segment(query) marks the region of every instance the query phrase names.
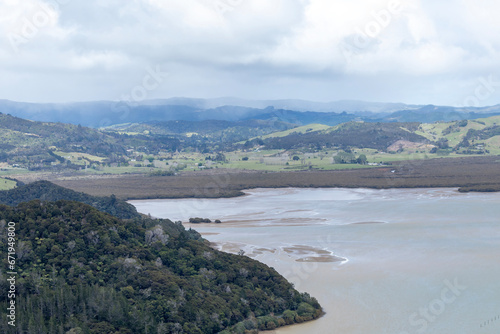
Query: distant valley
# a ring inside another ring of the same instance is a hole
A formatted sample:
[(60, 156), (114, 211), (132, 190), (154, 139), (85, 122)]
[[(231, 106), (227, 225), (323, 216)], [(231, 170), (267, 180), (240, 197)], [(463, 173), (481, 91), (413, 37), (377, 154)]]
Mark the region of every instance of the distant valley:
[[(151, 102), (129, 112), (127, 120), (138, 120), (97, 128), (87, 127), (80, 124), (28, 120), (12, 114), (36, 114), (35, 108), (13, 107), (0, 114), (0, 166), (5, 176), (22, 172), (60, 172), (65, 171), (103, 174), (146, 173), (161, 175), (215, 168), (279, 171), (313, 169), (323, 170), (366, 167), (402, 160), (500, 154), (500, 116), (492, 116), (498, 111), (496, 107), (476, 109), (468, 111), (442, 107), (425, 107), (407, 106), (405, 110), (384, 114), (388, 110), (401, 105), (391, 104), (385, 106), (365, 104), (367, 110), (354, 113), (316, 112), (293, 111), (268, 107), (264, 109), (225, 106), (204, 110), (197, 110), (194, 103), (188, 103), (182, 107)], [(88, 119), (98, 120), (95, 115), (100, 108), (85, 109)], [(54, 118), (72, 105), (60, 106), (52, 111)], [(77, 120), (78, 111), (68, 111), (66, 118)], [(50, 107), (46, 105), (34, 105), (41, 109)], [(44, 113), (44, 118), (50, 118), (51, 113)], [(424, 123), (418, 119), (432, 119)], [(379, 112), (366, 111), (378, 108)], [(101, 107), (110, 103), (101, 102)], [(106, 108), (101, 114), (106, 117)]]

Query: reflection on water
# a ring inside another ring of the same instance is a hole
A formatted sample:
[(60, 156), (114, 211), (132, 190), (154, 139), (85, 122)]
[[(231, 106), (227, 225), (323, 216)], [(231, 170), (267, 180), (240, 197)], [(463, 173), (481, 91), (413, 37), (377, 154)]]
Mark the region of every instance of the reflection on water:
[(424, 333), (449, 334), (466, 333), (500, 333), (500, 267), (497, 260), (500, 255), (500, 194), (461, 194), (452, 189), (396, 190), (339, 189), (259, 189), (248, 191), (245, 197), (204, 200), (196, 199), (131, 201), (140, 211), (158, 217), (187, 221), (191, 216), (222, 220), (222, 224), (198, 225), (194, 227), (222, 250), (236, 253), (241, 249), (251, 256), (273, 267), (295, 284), (296, 288), (317, 297), (327, 313), (323, 318), (313, 322), (281, 329), (275, 332), (282, 334), (301, 333), (403, 334)]

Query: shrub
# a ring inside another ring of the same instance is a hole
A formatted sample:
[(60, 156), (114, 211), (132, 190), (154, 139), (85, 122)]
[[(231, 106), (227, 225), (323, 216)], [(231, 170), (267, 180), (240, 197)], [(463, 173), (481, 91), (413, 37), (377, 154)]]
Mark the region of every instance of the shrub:
[(313, 315), (315, 310), (314, 307), (307, 303), (303, 302), (299, 304), (299, 306), (297, 310), (297, 314), (301, 316)]
[(203, 218), (198, 217), (194, 218), (190, 218), (189, 221), (190, 223), (194, 224), (207, 223), (211, 223), (211, 220), (207, 218)]

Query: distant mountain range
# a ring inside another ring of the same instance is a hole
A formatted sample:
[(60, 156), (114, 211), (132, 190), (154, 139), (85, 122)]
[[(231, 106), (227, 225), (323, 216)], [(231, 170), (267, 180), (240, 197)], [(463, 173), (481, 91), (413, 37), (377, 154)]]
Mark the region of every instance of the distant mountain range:
[(134, 103), (107, 101), (51, 104), (27, 103), (0, 100), (0, 112), (27, 119), (46, 122), (60, 122), (99, 128), (118, 124), (160, 121), (194, 121), (217, 120), (234, 122), (252, 120), (278, 121), (298, 125), (319, 123), (331, 126), (354, 120), (360, 120), (368, 122), (419, 122), (430, 123), (438, 121), (450, 121), (481, 118), (500, 115), (500, 105), (485, 107), (460, 107), (425, 105), (409, 105), (401, 103), (381, 103), (357, 101), (317, 102), (301, 100), (247, 100), (235, 98), (202, 99), (184, 98), (172, 98), (161, 100), (151, 100)]

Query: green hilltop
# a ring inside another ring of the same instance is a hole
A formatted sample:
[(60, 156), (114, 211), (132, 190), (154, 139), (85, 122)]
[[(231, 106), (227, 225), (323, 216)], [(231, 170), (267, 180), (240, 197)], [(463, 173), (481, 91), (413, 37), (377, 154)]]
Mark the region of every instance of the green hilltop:
[(21, 203), (33, 200), (40, 200), (44, 202), (62, 200), (68, 200), (81, 202), (92, 206), (99, 210), (115, 216), (119, 218), (128, 219), (141, 217), (134, 206), (113, 196), (103, 197), (89, 195), (81, 192), (77, 192), (54, 184), (48, 181), (38, 181), (29, 184), (23, 185), (13, 189), (5, 191), (0, 191), (0, 204), (12, 206), (16, 206)]
[(448, 122), (422, 123), (413, 122), (409, 123), (388, 123), (350, 122), (331, 127), (320, 124), (313, 124), (254, 138), (252, 140), (260, 140), (267, 149), (286, 149), (317, 146), (336, 147), (369, 148), (385, 151), (389, 151), (391, 146), (398, 141), (431, 145), (441, 149), (449, 149), (461, 154), (486, 153), (500, 154), (500, 116), (494, 116), (488, 118)]

